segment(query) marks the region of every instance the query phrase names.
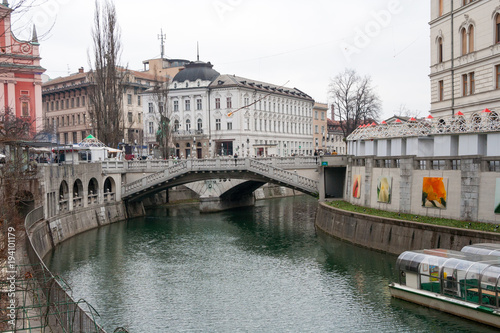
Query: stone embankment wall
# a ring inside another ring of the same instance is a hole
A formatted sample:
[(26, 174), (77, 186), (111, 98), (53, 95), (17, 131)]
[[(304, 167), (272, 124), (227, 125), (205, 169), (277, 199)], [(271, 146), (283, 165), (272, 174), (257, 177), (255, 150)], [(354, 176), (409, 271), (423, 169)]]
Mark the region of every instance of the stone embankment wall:
[(123, 220), (127, 218), (125, 206), (122, 202), (115, 202), (87, 208), (80, 209), (71, 213), (61, 214), (48, 220), (43, 220), (37, 223), (27, 231), (32, 239), (33, 245), (38, 254), (42, 258), (54, 247), (60, 243), (78, 234), (94, 228)]
[(432, 225), (421, 223), (379, 217), (342, 210), (320, 203), (316, 217), (316, 227), (332, 236), (357, 245), (380, 251), (398, 255), (407, 250), (415, 250), (437, 248), (456, 250), (461, 250), (463, 246), (478, 243), (500, 243), (500, 234)]

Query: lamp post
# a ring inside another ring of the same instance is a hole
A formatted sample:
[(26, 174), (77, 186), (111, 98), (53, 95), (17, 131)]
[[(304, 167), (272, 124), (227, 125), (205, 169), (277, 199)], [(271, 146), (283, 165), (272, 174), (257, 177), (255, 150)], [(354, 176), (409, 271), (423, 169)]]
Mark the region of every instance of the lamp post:
[(192, 152), (191, 154), (193, 158), (198, 157), (195, 155), (196, 151), (196, 137), (193, 137), (193, 143)]
[(246, 139), (247, 145), (247, 157), (249, 157), (250, 153), (250, 147), (248, 135)]

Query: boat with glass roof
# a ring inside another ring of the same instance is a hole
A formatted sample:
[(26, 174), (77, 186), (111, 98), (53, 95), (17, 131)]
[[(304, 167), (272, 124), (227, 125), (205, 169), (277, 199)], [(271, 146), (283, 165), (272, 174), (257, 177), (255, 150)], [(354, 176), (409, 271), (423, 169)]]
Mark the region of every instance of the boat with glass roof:
[(460, 251), (441, 249), (436, 249), (412, 251), (405, 251), (398, 258), (396, 264), (400, 281), (389, 284), (391, 296), (439, 310), (465, 318), (500, 328), (500, 252), (496, 255), (484, 255), (479, 251), (485, 247), (478, 246)]

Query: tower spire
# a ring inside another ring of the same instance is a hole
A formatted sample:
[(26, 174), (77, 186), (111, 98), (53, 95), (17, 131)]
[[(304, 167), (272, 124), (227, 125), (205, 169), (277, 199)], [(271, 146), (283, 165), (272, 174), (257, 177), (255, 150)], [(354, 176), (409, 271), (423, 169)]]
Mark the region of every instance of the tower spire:
[(38, 43), (38, 40), (36, 28), (34, 24), (33, 25), (32, 39), (32, 43)]
[(199, 61), (199, 44), (197, 40), (197, 61)]
[(159, 36), (158, 34), (158, 38), (161, 42), (161, 59), (165, 58), (164, 57), (164, 41), (166, 37), (165, 33), (164, 35), (162, 30), (161, 28), (161, 32)]

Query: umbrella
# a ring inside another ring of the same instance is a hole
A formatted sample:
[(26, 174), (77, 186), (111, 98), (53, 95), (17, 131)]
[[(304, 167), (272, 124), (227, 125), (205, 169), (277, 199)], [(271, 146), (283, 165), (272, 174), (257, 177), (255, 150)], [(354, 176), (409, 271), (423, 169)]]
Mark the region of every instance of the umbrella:
[(457, 114), (459, 116), (463, 116), (464, 114), (460, 111), (458, 111)]
[(427, 119), (433, 119), (434, 117), (432, 115), (428, 115)]
[(482, 111), (485, 113), (491, 113), (491, 111), (487, 108), (486, 108)]

